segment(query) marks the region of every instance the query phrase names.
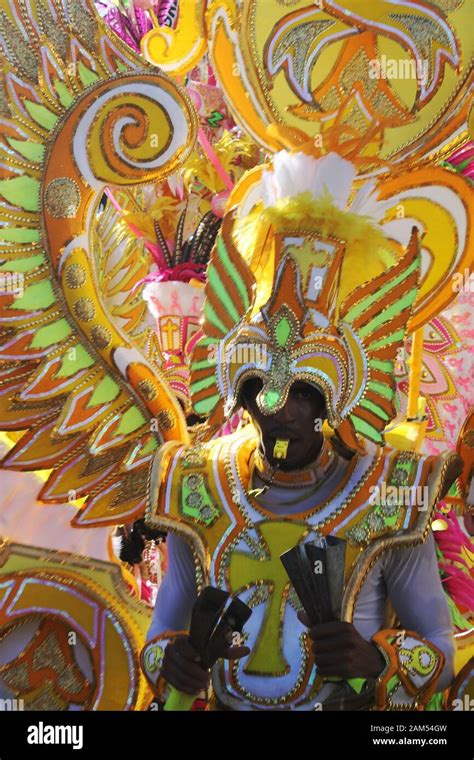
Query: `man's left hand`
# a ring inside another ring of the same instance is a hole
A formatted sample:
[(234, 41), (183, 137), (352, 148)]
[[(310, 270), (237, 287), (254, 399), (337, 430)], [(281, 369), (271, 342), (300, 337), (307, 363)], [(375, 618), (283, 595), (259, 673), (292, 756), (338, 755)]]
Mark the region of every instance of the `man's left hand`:
[(308, 629), (308, 634), (312, 642), (312, 650), (319, 675), (326, 677), (339, 677), (344, 679), (355, 678), (377, 678), (385, 667), (385, 660), (375, 644), (365, 640), (351, 623), (345, 622), (331, 622), (312, 626), (305, 612), (300, 612), (297, 617)]

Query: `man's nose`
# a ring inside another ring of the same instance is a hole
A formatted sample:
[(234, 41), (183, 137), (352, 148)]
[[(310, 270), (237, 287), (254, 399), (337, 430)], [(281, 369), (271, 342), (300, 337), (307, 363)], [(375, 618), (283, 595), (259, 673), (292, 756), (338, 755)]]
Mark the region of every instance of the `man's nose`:
[(286, 424), (294, 421), (293, 404), (292, 406), (291, 402), (288, 398), (285, 404), (276, 414), (277, 419), (279, 423)]

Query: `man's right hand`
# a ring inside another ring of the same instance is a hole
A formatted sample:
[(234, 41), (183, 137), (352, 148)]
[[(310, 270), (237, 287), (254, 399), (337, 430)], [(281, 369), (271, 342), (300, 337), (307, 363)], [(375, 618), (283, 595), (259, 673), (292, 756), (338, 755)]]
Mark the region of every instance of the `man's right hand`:
[[(210, 672), (199, 663), (199, 656), (196, 650), (191, 645), (187, 636), (180, 636), (168, 644), (166, 648), (160, 675), (172, 686), (182, 692), (191, 695), (198, 695), (202, 690), (206, 690), (209, 686)], [(221, 656), (226, 659), (239, 659), (250, 654), (250, 648), (243, 646), (228, 647)]]

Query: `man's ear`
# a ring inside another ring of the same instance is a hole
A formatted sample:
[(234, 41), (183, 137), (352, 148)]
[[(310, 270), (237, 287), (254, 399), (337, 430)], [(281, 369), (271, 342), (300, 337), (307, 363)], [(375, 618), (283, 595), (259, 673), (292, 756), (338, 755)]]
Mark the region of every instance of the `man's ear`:
[(241, 387), (239, 391), (238, 401), (238, 405), (244, 409), (246, 411), (248, 411), (248, 404), (245, 393), (245, 382)]
[(322, 421), (322, 422), (327, 421), (328, 415), (327, 408), (325, 405), (321, 411), (319, 416)]

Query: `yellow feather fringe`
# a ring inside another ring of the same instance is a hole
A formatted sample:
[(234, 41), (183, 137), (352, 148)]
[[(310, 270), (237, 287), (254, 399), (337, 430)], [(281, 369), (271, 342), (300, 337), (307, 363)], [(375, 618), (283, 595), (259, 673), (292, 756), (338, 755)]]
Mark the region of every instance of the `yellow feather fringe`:
[(272, 207), (264, 209), (261, 203), (246, 217), (236, 221), (233, 233), (234, 242), (243, 257), (251, 267), (259, 283), (259, 304), (263, 305), (270, 293), (273, 280), (273, 247), (271, 243), (274, 233), (282, 232), (291, 233), (318, 232), (322, 235), (334, 237), (347, 243), (342, 268), (338, 301), (339, 305), (354, 290), (393, 266), (403, 252), (401, 247), (388, 239), (373, 219), (347, 211), (342, 211), (335, 206), (330, 195), (326, 194), (315, 200), (311, 193), (305, 192), (291, 198), (281, 200)]

